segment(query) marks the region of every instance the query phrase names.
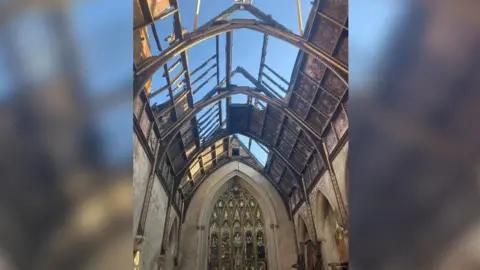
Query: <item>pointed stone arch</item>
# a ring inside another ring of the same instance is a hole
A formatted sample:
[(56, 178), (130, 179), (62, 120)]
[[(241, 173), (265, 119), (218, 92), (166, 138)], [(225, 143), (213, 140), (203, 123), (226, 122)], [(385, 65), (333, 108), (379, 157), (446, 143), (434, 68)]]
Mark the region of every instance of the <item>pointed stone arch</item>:
[(298, 239), (300, 242), (304, 242), (310, 239), (311, 240), (309, 231), (304, 218), (306, 218), (301, 215), (300, 216), (298, 219), (297, 231), (298, 233)]
[[(208, 239), (208, 225), (214, 208), (214, 204), (218, 199), (234, 182), (233, 178), (238, 178), (240, 185), (250, 193), (256, 199), (260, 206), (265, 223), (266, 247), (268, 254), (268, 261), (269, 269), (288, 269), (296, 260), (293, 235), (293, 230), (284, 203), (274, 187), (263, 175), (247, 165), (236, 161), (233, 161), (224, 165), (205, 180), (193, 197), (191, 204), (186, 214), (185, 221), (182, 226), (182, 238), (180, 242), (180, 255), (182, 259), (179, 265), (179, 269), (207, 269)], [(288, 235), (293, 237), (284, 237)]]
[(309, 218), (308, 213), (308, 207), (304, 202), (298, 211), (298, 214), (299, 218), (298, 218), (296, 223), (297, 225), (297, 232), (299, 232), (299, 225), (301, 222), (301, 221), (305, 224), (306, 228), (306, 230), (308, 233), (310, 239), (314, 240), (315, 238), (315, 234), (314, 229), (315, 231), (314, 225)]

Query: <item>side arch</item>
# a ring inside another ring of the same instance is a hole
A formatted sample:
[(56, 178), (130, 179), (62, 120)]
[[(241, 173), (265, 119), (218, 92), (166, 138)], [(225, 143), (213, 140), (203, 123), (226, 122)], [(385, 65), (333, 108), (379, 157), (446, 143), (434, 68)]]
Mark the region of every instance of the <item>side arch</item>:
[(167, 227), (168, 231), (168, 236), (165, 244), (166, 248), (165, 259), (165, 263), (163, 263), (161, 267), (157, 268), (163, 270), (173, 269), (174, 267), (177, 254), (176, 254), (178, 242), (178, 225), (179, 227), (178, 217), (174, 217), (176, 218), (169, 224), (171, 225)]
[(311, 247), (313, 241), (314, 244), (315, 240), (316, 239), (312, 239), (312, 234), (309, 232), (308, 227), (305, 220), (303, 216), (299, 216), (298, 220), (298, 224), (297, 228), (299, 245), (300, 253), (307, 269), (311, 269), (312, 263), (313, 263), (310, 256), (309, 250), (309, 246)]
[(337, 214), (328, 199), (322, 194), (322, 199), (317, 202), (317, 207), (321, 207), (323, 212), (321, 218), (324, 219), (320, 222), (324, 225), (321, 229), (322, 238), (321, 240), (322, 254), (325, 259), (325, 263), (340, 262), (340, 252), (337, 245), (335, 237), (336, 233), (336, 224), (338, 224), (337, 219)]
[[(222, 140), (227, 137), (237, 133), (229, 132), (223, 132), (204, 143), (204, 145), (189, 158), (185, 164), (183, 170), (179, 172), (179, 179), (182, 179), (184, 175), (185, 175), (187, 171), (186, 170), (198, 157), (205, 149), (207, 149), (216, 143), (217, 141)], [(269, 149), (275, 151), (272, 146), (265, 141), (259, 138), (255, 137), (248, 133), (242, 132), (237, 134), (243, 135), (263, 144), (264, 145)], [(292, 167), (291, 168), (289, 164), (286, 164), (287, 168), (294, 174)], [(239, 161), (239, 162), (248, 166), (248, 165), (243, 162)], [(278, 153), (274, 153), (279, 156), (282, 154)]]
[[(303, 204), (297, 212), (298, 214), (298, 222), (296, 223), (297, 227), (297, 232), (301, 233), (300, 232), (300, 224), (303, 222), (304, 225), (305, 223), (306, 231), (308, 233), (309, 239), (315, 239), (315, 233), (314, 231), (315, 229), (312, 224), (308, 222), (309, 218), (307, 212), (307, 206), (305, 202)], [(301, 237), (300, 233), (299, 236), (300, 237)]]
[(308, 229), (305, 221), (303, 216), (301, 215), (299, 215), (298, 221), (297, 225), (298, 239), (300, 242), (304, 242), (310, 239), (310, 234), (308, 231)]
[(192, 198), (191, 205), (187, 211), (185, 221), (182, 226), (181, 253), (182, 260), (179, 269), (207, 269), (208, 239), (208, 228), (209, 220), (213, 210), (213, 205), (223, 192), (233, 184), (233, 178), (238, 177), (241, 185), (254, 197), (260, 205), (264, 216), (265, 224), (265, 230), (269, 269), (288, 269), (295, 261), (295, 253), (293, 237), (283, 237), (286, 235), (293, 235), (293, 229), (290, 223), (289, 217), (281, 198), (271, 183), (260, 173), (251, 167), (236, 161), (232, 161), (219, 168), (209, 177), (205, 181), (199, 188)]

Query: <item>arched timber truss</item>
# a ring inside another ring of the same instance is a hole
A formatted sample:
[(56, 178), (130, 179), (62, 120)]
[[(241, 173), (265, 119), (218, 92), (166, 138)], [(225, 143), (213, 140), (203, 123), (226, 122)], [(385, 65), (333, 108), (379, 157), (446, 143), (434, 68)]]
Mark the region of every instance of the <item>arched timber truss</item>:
[[(265, 34), (270, 35), (285, 41), (298, 48), (306, 53), (315, 57), (323, 64), (330, 68), (346, 85), (347, 83), (343, 77), (348, 73), (348, 68), (340, 62), (322, 51), (313, 44), (306, 41), (301, 37), (290, 32), (265, 23), (260, 21), (249, 19), (234, 19), (227, 21), (222, 21), (215, 24), (203, 31), (199, 31), (191, 33), (183, 40), (173, 44), (159, 56), (155, 57), (153, 61), (149, 63), (137, 72), (134, 85), (137, 92), (152, 76), (160, 68), (171, 58), (187, 50), (191, 47), (205, 40), (229, 31), (240, 29), (251, 29)], [(345, 74), (341, 76), (339, 71)]]
[[(174, 10), (168, 10), (156, 17), (174, 16), (174, 29), (169, 47), (162, 51), (156, 36), (157, 44), (161, 53), (157, 56), (150, 56), (135, 66), (134, 87), (134, 127), (143, 144), (147, 147), (154, 164), (152, 174), (156, 174), (166, 187), (175, 209), (180, 212), (180, 204), (191, 196), (191, 192), (183, 192), (184, 182), (194, 183), (190, 191), (194, 192), (208, 171), (209, 164), (216, 166), (221, 155), (234, 160), (231, 143), (234, 136), (239, 134), (249, 138), (249, 142), (241, 148), (251, 157), (255, 155), (249, 151), (253, 140), (268, 154), (265, 166), (256, 161), (258, 168), (275, 186), (291, 210), (296, 210), (320, 174), (332, 167), (327, 164), (346, 139), (348, 126), (346, 101), (348, 97), (348, 68), (347, 61), (348, 22), (347, 1), (341, 0), (321, 5), (319, 1), (315, 1), (303, 36), (297, 35), (250, 4), (236, 4), (191, 33), (183, 32), (179, 17), (178, 5), (172, 0)], [(248, 29), (264, 33), (262, 53), (258, 78), (254, 78), (249, 72), (240, 67), (232, 71), (232, 32), (237, 29)], [(300, 49), (290, 83), (265, 63), (268, 36), (276, 37)], [(216, 37), (216, 53), (193, 71), (189, 72), (186, 54), (189, 48), (212, 37)], [(219, 36), (226, 32), (226, 76), (222, 81), (219, 77)], [(153, 76), (163, 66), (167, 85), (151, 94), (148, 84)], [(237, 19), (226, 20), (227, 16), (239, 9), (247, 10), (259, 20)], [(193, 97), (216, 74), (216, 87), (193, 103)], [(254, 87), (232, 85), (231, 78), (236, 74), (241, 74), (252, 83)], [(151, 104), (150, 98), (168, 89), (170, 101), (160, 104)], [(217, 62), (191, 83), (190, 77), (213, 60)], [(247, 97), (248, 101), (244, 104), (231, 104), (231, 97), (239, 94)], [(170, 81), (168, 73), (181, 63), (183, 71)], [(151, 186), (152, 176), (148, 185), (143, 209), (149, 206), (148, 191)], [(139, 0), (140, 4), (148, 9), (148, 0)], [(211, 70), (216, 71), (217, 72), (205, 80), (205, 75)], [(201, 85), (193, 89), (194, 84), (203, 81)], [(274, 88), (284, 91), (283, 97)], [(266, 74), (265, 70), (271, 72), (274, 78)], [(177, 55), (181, 57), (170, 65)], [(222, 105), (226, 112), (222, 116)], [(274, 87), (270, 86), (265, 80), (269, 81)]]

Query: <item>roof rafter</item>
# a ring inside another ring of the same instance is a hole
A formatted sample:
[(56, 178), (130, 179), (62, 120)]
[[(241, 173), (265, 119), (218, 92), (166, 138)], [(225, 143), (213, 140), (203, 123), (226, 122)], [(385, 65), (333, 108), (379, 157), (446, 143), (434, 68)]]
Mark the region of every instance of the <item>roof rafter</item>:
[(281, 29), (276, 26), (254, 20), (244, 19), (233, 19), (231, 20), (218, 23), (208, 27), (208, 31), (198, 29), (194, 32), (188, 34), (186, 38), (180, 41), (173, 43), (168, 49), (138, 70), (134, 78), (134, 92), (138, 92), (152, 76), (158, 68), (174, 56), (187, 50), (197, 43), (222, 33), (244, 28), (258, 31), (266, 34), (271, 35), (290, 43), (305, 52), (316, 57), (319, 61), (325, 65), (342, 80), (344, 84), (348, 84), (338, 72), (348, 73), (348, 69), (344, 64), (307, 41), (303, 40), (303, 38), (289, 31)]
[[(162, 117), (159, 137), (163, 146), (160, 155), (160, 161), (173, 156), (184, 156), (165, 165), (175, 172), (176, 183), (188, 173), (190, 180), (209, 173), (206, 169), (224, 162), (224, 155), (230, 153), (230, 144), (224, 139), (223, 149), (216, 149), (215, 140), (224, 136), (232, 136), (239, 141), (252, 158), (256, 159), (252, 152), (252, 138), (260, 143), (256, 148), (262, 145), (267, 146), (267, 161), (262, 172), (271, 179), (275, 179), (280, 191), (291, 195), (293, 185), (305, 192), (311, 186), (306, 186), (305, 178), (311, 183), (322, 166), (318, 142), (326, 135), (328, 125), (332, 128), (338, 141), (339, 135), (332, 122), (333, 116), (330, 111), (333, 105), (337, 108), (346, 94), (321, 80), (317, 81), (318, 76), (312, 76), (312, 71), (307, 69), (306, 61), (313, 58), (327, 69), (335, 79), (347, 87), (348, 68), (344, 59), (337, 56), (345, 52), (345, 36), (348, 36), (347, 17), (338, 17), (338, 13), (332, 13), (332, 9), (324, 11), (317, 0), (313, 7), (303, 36), (296, 35), (271, 17), (250, 4), (237, 3), (232, 6), (192, 32), (187, 34), (182, 28), (176, 0), (168, 0), (172, 7), (162, 12), (163, 16), (174, 15), (174, 32), (171, 36), (169, 47), (158, 55), (151, 57), (136, 68), (134, 78), (134, 98), (143, 90), (143, 86), (159, 68), (164, 67), (164, 78), (182, 63), (183, 68), (173, 80), (159, 90), (169, 90), (170, 98), (177, 95), (173, 101), (187, 100), (189, 108), (184, 107), (186, 104), (172, 102), (156, 106), (155, 114)], [(232, 71), (233, 31), (242, 28), (250, 29), (264, 33), (258, 80), (240, 66)], [(269, 34), (290, 43), (300, 49), (290, 83), (265, 63)], [(188, 72), (187, 50), (196, 44), (215, 36), (215, 53), (192, 72)], [(336, 29), (333, 33), (336, 37), (334, 50), (325, 49), (323, 43), (317, 39), (319, 18), (324, 18), (341, 29), (339, 35)], [(220, 71), (219, 36), (222, 32), (226, 34), (225, 55), (226, 78), (220, 82)], [(231, 78), (235, 73), (240, 73), (256, 87), (240, 87), (232, 84)], [(228, 19), (230, 15), (239, 10), (246, 10), (259, 20), (243, 19)], [(231, 97), (236, 94), (247, 95), (247, 103), (231, 105)], [(210, 92), (200, 91), (215, 76), (217, 81), (216, 86)], [(248, 136), (248, 148), (236, 137), (236, 133)], [(173, 116), (172, 122), (165, 122), (165, 115), (171, 114), (176, 115), (178, 109), (179, 118)], [(166, 64), (176, 55), (182, 56), (172, 64)], [(244, 125), (246, 121), (247, 125), (229, 132), (238, 123)], [(198, 77), (190, 83), (190, 76), (199, 72)], [(309, 94), (310, 88), (316, 88), (313, 98)], [(217, 61), (214, 65), (206, 67), (213, 58)], [(181, 81), (174, 91), (173, 88), (174, 81)], [(205, 107), (212, 108), (197, 117)], [(192, 148), (192, 133), (197, 147)], [(295, 104), (289, 101), (291, 96), (297, 100)], [(216, 68), (216, 72), (209, 77), (208, 73)], [(304, 109), (297, 109), (302, 107), (309, 108), (306, 115)], [(305, 84), (302, 75), (311, 83)], [(302, 55), (309, 55), (306, 59), (302, 61)], [(197, 89), (190, 88), (198, 83)], [(199, 20), (196, 14), (195, 26)], [(334, 24), (345, 20), (344, 24)], [(195, 94), (197, 102), (192, 101)], [(154, 29), (156, 23), (150, 23)], [(328, 132), (329, 138), (334, 135)], [(181, 85), (184, 91), (180, 93)], [(254, 128), (260, 132), (254, 132)]]

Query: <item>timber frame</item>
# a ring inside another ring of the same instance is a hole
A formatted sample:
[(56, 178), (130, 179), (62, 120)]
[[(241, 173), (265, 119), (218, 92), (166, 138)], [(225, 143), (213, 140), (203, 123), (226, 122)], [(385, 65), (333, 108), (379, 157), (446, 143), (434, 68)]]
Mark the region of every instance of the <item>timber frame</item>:
[[(137, 0), (144, 18), (133, 27), (136, 34), (150, 26), (159, 55), (147, 54), (134, 64), (134, 129), (153, 164), (151, 176), (157, 175), (168, 193), (170, 206), (181, 216), (186, 212), (189, 200), (203, 180), (228, 160), (240, 160), (253, 167), (264, 175), (276, 188), (287, 206), (294, 215), (324, 172), (336, 176), (330, 162), (347, 140), (348, 132), (347, 102), (348, 94), (348, 1), (314, 1), (305, 29), (300, 29), (301, 37), (249, 3), (236, 3), (203, 25), (197, 27), (199, 6), (196, 13), (194, 31), (188, 33), (181, 23), (179, 7), (176, 0), (169, 0), (169, 8), (154, 16), (147, 0)], [(232, 68), (233, 32), (237, 29), (249, 29), (264, 33), (259, 72), (255, 77), (242, 67)], [(290, 80), (285, 79), (266, 63), (269, 35), (285, 41), (300, 49)], [(188, 65), (188, 50), (197, 44), (215, 36), (215, 52), (191, 72)], [(167, 39), (170, 44), (163, 50), (155, 22), (173, 18), (173, 31)], [(138, 234), (142, 234), (149, 202), (154, 177), (150, 177), (144, 201)], [(219, 38), (224, 33), (226, 37), (225, 56), (225, 78), (220, 80), (220, 57)], [(152, 76), (161, 70), (167, 84), (153, 92), (151, 88)], [(264, 166), (251, 151), (253, 143), (269, 155)], [(239, 10), (250, 12), (256, 19), (228, 19), (229, 15)], [(232, 77), (241, 75), (250, 81), (254, 87), (232, 85)], [(241, 94), (248, 98), (245, 104), (232, 104), (231, 96)], [(215, 87), (201, 96), (201, 89), (211, 80), (216, 80)], [(232, 144), (240, 145), (242, 155), (238, 157), (232, 154)], [(169, 99), (162, 103), (154, 103), (156, 96), (166, 94)], [(247, 137), (248, 143), (241, 142), (237, 134)], [(336, 194), (340, 206), (344, 204), (340, 194)], [(335, 193), (339, 192), (337, 183), (333, 183)], [(170, 74), (182, 67), (174, 76)], [(336, 177), (332, 177), (332, 182), (336, 182)]]

